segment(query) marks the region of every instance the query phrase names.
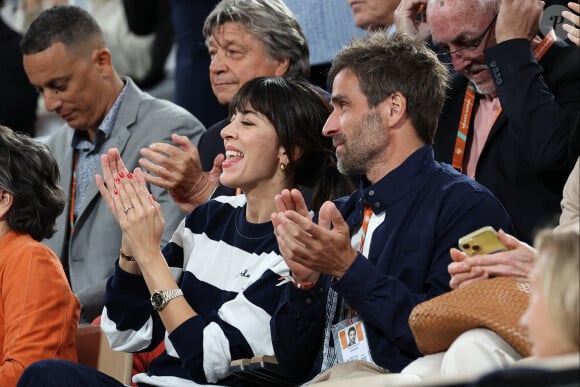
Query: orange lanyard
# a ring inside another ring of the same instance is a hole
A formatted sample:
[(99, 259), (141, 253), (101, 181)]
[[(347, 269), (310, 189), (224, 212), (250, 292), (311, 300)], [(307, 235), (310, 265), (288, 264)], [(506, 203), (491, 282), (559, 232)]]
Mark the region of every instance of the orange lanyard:
[[(463, 166), (464, 156), (469, 129), (470, 124), (476, 97), (475, 86), (469, 81), (465, 94), (464, 100), (457, 132), (452, 162), (452, 166), (459, 172), (463, 172)], [(542, 40), (535, 49), (534, 52), (538, 62), (540, 60), (557, 39), (555, 33), (552, 29)], [(500, 105), (492, 121), (492, 128), (502, 111), (502, 107)]]
[[(371, 216), (372, 216), (372, 209), (368, 204), (364, 204), (363, 217), (361, 228), (362, 232), (359, 249), (359, 253), (362, 253)], [(341, 311), (339, 316), (341, 320), (345, 318), (351, 319), (357, 314), (356, 310), (345, 303), (344, 299), (343, 297), (340, 309)]]
[(70, 232), (72, 233), (74, 227), (75, 221), (75, 212), (76, 190), (76, 176), (78, 164), (78, 151), (75, 150), (73, 160), (72, 178), (71, 182), (70, 193), (70, 199), (69, 218)]
[(362, 253), (365, 241), (367, 231), (370, 219), (372, 215), (372, 210), (370, 206), (366, 204), (364, 206), (363, 216), (363, 220), (361, 228), (362, 229), (362, 233), (360, 241), (359, 252), (361, 252)]

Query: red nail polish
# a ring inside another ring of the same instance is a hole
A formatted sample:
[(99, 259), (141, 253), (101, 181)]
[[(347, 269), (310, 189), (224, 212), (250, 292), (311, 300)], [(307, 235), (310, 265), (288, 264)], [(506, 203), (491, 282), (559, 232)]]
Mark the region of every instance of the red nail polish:
[(152, 194), (151, 193), (150, 197), (152, 201), (156, 201), (156, 197)]
[(122, 172), (118, 172), (120, 173), (118, 174), (120, 178), (124, 178), (125, 176), (126, 175)]
[(116, 178), (115, 181), (115, 183), (120, 184), (121, 181), (120, 178)]
[(115, 189), (114, 192), (115, 195), (119, 195), (117, 194), (119, 193), (117, 189)]
[(127, 175), (127, 176), (129, 179), (133, 178), (133, 174), (129, 172)]

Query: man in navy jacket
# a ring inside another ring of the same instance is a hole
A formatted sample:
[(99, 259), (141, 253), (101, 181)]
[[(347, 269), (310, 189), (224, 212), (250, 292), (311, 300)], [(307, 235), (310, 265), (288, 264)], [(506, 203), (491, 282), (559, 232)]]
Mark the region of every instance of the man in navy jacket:
[(362, 322), (369, 351), (360, 355), (395, 373), (420, 355), (408, 324), (409, 314), (415, 305), (449, 290), (448, 265), (451, 261), (449, 251), (463, 235), (486, 225), (510, 230), (511, 222), (503, 206), (487, 189), (447, 165), (435, 162), (431, 145), (438, 118), (444, 102), (448, 73), (432, 51), (414, 37), (396, 33), (389, 38), (384, 34), (372, 33), (361, 40), (355, 41), (341, 51), (334, 60), (329, 76), (333, 82), (332, 103), (334, 108), (322, 132), (333, 139), (340, 171), (345, 174), (362, 176), (359, 189), (348, 197), (325, 203), (312, 221), (300, 191), (285, 191), (277, 197), (278, 212), (272, 216), (280, 249), (292, 273), (271, 323), (275, 353), (281, 367), (291, 381), (302, 382), (337, 363), (340, 357), (340, 345), (336, 345), (335, 327), (359, 318)]

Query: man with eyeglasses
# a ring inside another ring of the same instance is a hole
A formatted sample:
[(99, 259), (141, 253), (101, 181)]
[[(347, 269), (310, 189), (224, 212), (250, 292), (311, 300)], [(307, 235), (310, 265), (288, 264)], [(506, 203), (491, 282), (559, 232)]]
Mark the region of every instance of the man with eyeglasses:
[[(450, 56), (456, 71), (438, 127), (434, 144), (436, 159), (451, 163), (458, 170), (488, 187), (502, 202), (512, 217), (518, 236), (528, 243), (533, 242), (534, 231), (557, 221), (563, 185), (578, 155), (571, 151), (571, 134), (579, 118), (580, 104), (580, 53), (578, 47), (570, 47), (551, 34), (541, 39), (537, 36), (544, 2), (532, 0), (403, 0), (397, 12), (407, 16), (406, 23), (398, 23), (398, 29), (417, 34), (428, 26), (433, 41)], [(419, 22), (416, 16), (422, 5), (426, 5), (426, 22)]]

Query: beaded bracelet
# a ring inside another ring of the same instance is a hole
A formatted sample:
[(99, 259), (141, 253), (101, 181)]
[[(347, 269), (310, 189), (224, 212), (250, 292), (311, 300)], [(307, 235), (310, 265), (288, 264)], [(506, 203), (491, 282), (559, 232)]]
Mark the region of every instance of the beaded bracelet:
[(294, 287), (298, 289), (307, 290), (312, 288), (315, 286), (316, 282), (308, 282), (302, 283), (297, 281), (292, 275), (287, 275), (289, 276), (283, 276), (279, 277), (280, 283), (276, 285), (278, 286), (290, 282)]

